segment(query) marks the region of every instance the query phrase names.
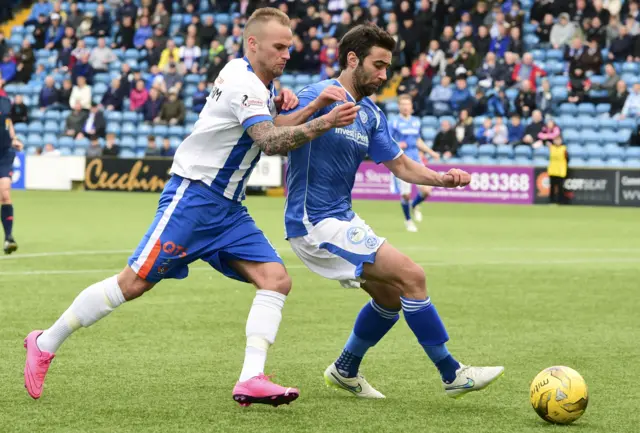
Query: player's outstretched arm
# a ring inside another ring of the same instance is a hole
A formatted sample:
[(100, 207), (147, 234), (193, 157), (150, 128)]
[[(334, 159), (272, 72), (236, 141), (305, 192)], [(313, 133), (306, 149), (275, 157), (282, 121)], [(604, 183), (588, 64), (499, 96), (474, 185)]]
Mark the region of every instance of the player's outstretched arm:
[(333, 85), (329, 85), (316, 98), (311, 100), (307, 93), (311, 94), (311, 91), (305, 92), (304, 90), (299, 93), (300, 99), (299, 109), (290, 113), (278, 115), (275, 119), (275, 126), (295, 126), (300, 125), (306, 122), (318, 111), (337, 101), (347, 102), (346, 92), (343, 88)]
[(337, 106), (330, 112), (318, 118), (297, 126), (287, 126), (279, 127), (270, 121), (259, 122), (251, 126), (247, 129), (247, 134), (254, 140), (254, 144), (260, 148), (266, 155), (285, 155), (290, 151), (300, 147), (323, 134), (332, 128), (346, 126), (350, 124), (355, 120), (359, 107), (352, 103), (345, 103)]
[(408, 183), (422, 185), (452, 188), (469, 185), (471, 179), (470, 175), (464, 171), (457, 169), (451, 169), (447, 174), (442, 174), (430, 169), (403, 154), (401, 156), (393, 160), (385, 162), (385, 166), (397, 177)]

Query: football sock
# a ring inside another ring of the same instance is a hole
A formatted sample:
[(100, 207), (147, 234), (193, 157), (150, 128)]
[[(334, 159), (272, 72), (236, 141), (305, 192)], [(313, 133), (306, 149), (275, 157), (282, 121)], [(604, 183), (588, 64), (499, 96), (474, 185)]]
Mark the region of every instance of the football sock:
[(353, 330), (346, 344), (340, 357), (336, 360), (335, 365), (341, 375), (345, 377), (355, 377), (358, 373), (360, 364), (368, 349), (378, 343), (399, 319), (399, 312), (381, 307), (373, 299), (361, 309), (356, 319)]
[(428, 298), (424, 300), (412, 299), (401, 297), (402, 309), (408, 325), (429, 357), (439, 370), (442, 380), (449, 383), (456, 379), (456, 370), (461, 366), (450, 354), (447, 349), (445, 344), (449, 338), (443, 323), (439, 316), (435, 307)]
[(423, 202), (426, 198), (426, 196), (419, 193), (414, 199), (411, 205), (411, 208), (414, 208)]
[(408, 201), (404, 199), (401, 200), (401, 205), (405, 218), (407, 221), (411, 219), (410, 210), (410, 206)]
[(287, 296), (277, 292), (265, 290), (258, 290), (249, 313), (246, 325), (246, 334), (247, 340), (245, 352), (245, 359), (239, 380), (244, 381), (263, 373), (266, 361), (268, 348), (274, 343), (282, 317), (282, 311)]
[(0, 208), (0, 216), (2, 223), (5, 235), (5, 240), (9, 240), (12, 236), (13, 218), (14, 220), (13, 208), (13, 204), (3, 204)]
[(37, 340), (37, 345), (41, 351), (55, 353), (63, 342), (75, 331), (81, 327), (88, 327), (110, 313), (117, 307), (124, 303), (125, 299), (117, 281), (117, 276), (112, 276), (87, 288), (78, 295), (71, 305), (53, 325), (42, 333)]

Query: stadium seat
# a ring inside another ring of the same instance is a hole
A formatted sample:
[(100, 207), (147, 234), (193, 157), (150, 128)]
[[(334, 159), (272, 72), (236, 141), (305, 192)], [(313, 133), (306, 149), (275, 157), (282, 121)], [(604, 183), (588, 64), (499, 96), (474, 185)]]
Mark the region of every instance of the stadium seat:
[(438, 128), (439, 126), (438, 118), (434, 116), (425, 116), (421, 118), (421, 123), (422, 127), (425, 127)]
[(477, 159), (476, 158), (475, 156), (464, 156), (460, 158), (462, 164), (476, 164)]
[(534, 159), (537, 158), (543, 158), (547, 160), (548, 162), (549, 154), (549, 148), (545, 146), (546, 147), (541, 147), (534, 149), (533, 150), (533, 155)]
[(607, 167), (612, 168), (622, 168), (626, 165), (625, 164), (623, 160), (618, 158), (614, 158), (610, 159), (607, 159), (606, 162)]
[(496, 156), (500, 159), (511, 159), (513, 158), (515, 154), (514, 149), (511, 145), (498, 145), (496, 151)]
[(573, 168), (576, 167), (586, 167), (587, 165), (587, 163), (585, 159), (579, 158), (570, 158), (569, 163), (569, 167)]
[(191, 124), (195, 123), (198, 119), (199, 118), (199, 114), (194, 112), (188, 112), (186, 116), (186, 122), (187, 124)]
[(575, 104), (567, 103), (562, 103), (559, 108), (559, 110), (560, 114), (569, 115), (576, 115), (578, 110), (576, 105)]
[(143, 149), (147, 147), (147, 137), (145, 136), (141, 136), (139, 135), (136, 140), (136, 148), (143, 148)]
[(557, 102), (566, 100), (568, 97), (568, 91), (566, 88), (560, 87), (553, 87), (551, 91), (552, 97), (553, 100)]
[(386, 101), (385, 108), (387, 112), (399, 113), (398, 103), (395, 101), (388, 101), (387, 103)]
[(122, 134), (120, 124), (116, 123), (108, 123), (107, 125), (106, 132), (108, 133), (112, 133), (114, 134), (118, 137)]
[(589, 160), (596, 159), (601, 159), (603, 158), (605, 153), (604, 151), (604, 147), (601, 146), (597, 144), (587, 144), (584, 149), (587, 155)]
[(58, 140), (58, 146), (64, 146), (69, 148), (73, 148), (75, 143), (74, 139), (72, 137), (64, 136), (65, 137), (60, 137)]
[(65, 119), (61, 119), (60, 116), (60, 112), (52, 110), (48, 110), (43, 113), (43, 119), (46, 121), (53, 121), (58, 122), (62, 120), (67, 120)]
[(168, 135), (172, 137), (178, 137), (182, 138), (185, 134), (184, 132), (184, 128), (181, 126), (173, 125), (175, 126), (170, 126), (168, 131)]
[(35, 108), (30, 110), (29, 117), (32, 121), (40, 121), (44, 120), (45, 114), (46, 113), (50, 111), (43, 112), (38, 109)]
[(630, 139), (633, 132), (631, 129), (621, 129), (617, 131), (617, 142), (622, 144), (627, 143), (628, 143)]
[(148, 124), (144, 123), (137, 126), (137, 135), (140, 136), (145, 136), (149, 135), (153, 133), (153, 127)]
[(600, 141), (600, 142), (604, 143), (609, 142), (618, 142), (619, 137), (617, 133), (614, 131), (610, 129), (602, 129), (598, 134)]
[(478, 149), (478, 146), (474, 144), (463, 144), (458, 150), (458, 154), (462, 157), (476, 157)]
[(624, 155), (626, 160), (636, 159), (640, 159), (640, 147), (627, 147), (624, 151)]
[[(600, 141), (598, 133), (595, 130), (591, 129), (582, 129), (579, 133), (579, 140), (586, 143), (587, 142), (596, 142)], [(569, 138), (566, 139), (569, 140)]]
[(596, 113), (595, 105), (592, 103), (581, 103), (579, 104), (578, 105), (578, 113), (580, 114), (584, 114), (595, 115)]
[(136, 148), (136, 142), (135, 140), (132, 136), (128, 135), (127, 136), (123, 136), (119, 141), (119, 145), (123, 148), (134, 149)]
[(494, 158), (490, 156), (481, 156), (477, 159), (477, 163), (483, 165), (495, 165), (497, 164), (497, 160)]
[(79, 148), (88, 148), (90, 144), (90, 143), (89, 139), (85, 137), (85, 138), (75, 140), (75, 144), (76, 150)]
[(625, 167), (627, 168), (640, 169), (640, 159), (630, 159), (625, 162)]
[(135, 123), (131, 122), (126, 122), (122, 124), (121, 131), (122, 134), (134, 134), (138, 131), (138, 127), (136, 127)]
[(516, 158), (526, 158), (527, 160), (531, 159), (533, 154), (533, 150), (530, 146), (526, 145), (517, 145), (514, 149), (514, 154)]
[(17, 134), (21, 133), (22, 134), (27, 134), (29, 129), (27, 124), (23, 123), (18, 123), (14, 125), (14, 129), (16, 133)]
[(134, 122), (134, 123), (138, 121), (138, 113), (132, 112), (128, 111), (130, 112), (124, 112), (122, 116), (122, 121), (125, 122)]
[(44, 132), (46, 133), (50, 133), (57, 134), (62, 126), (63, 125), (59, 122), (58, 122), (50, 120), (45, 122), (44, 127)]
[(44, 133), (44, 126), (41, 122), (37, 121), (29, 123), (28, 127), (28, 131), (31, 133), (42, 134)]
[(55, 146), (57, 145), (58, 139), (57, 135), (53, 133), (45, 133), (43, 136), (42, 140), (45, 145), (50, 143), (51, 144)]
[(300, 74), (296, 75), (296, 84), (298, 85), (302, 85), (306, 86), (310, 84), (311, 84), (311, 76), (307, 74)]
[(425, 127), (424, 126), (421, 130), (421, 136), (423, 140), (428, 141), (433, 141), (435, 138), (438, 132), (435, 128)]
[(581, 134), (578, 130), (574, 129), (566, 129), (562, 131), (562, 135), (563, 139), (565, 142), (574, 141), (580, 141), (581, 139)]
[(530, 158), (522, 157), (517, 157), (513, 160), (513, 164), (515, 165), (522, 166), (528, 166), (532, 164), (532, 160)]
[(567, 146), (567, 150), (570, 159), (577, 158), (583, 159), (587, 157), (588, 155), (584, 147), (579, 144), (571, 144)]
[(477, 153), (479, 158), (485, 158), (487, 157), (492, 158), (495, 156), (496, 152), (496, 146), (492, 144), (485, 144), (478, 146), (478, 153)]
[(549, 77), (549, 82), (552, 87), (561, 87), (565, 89), (566, 89), (569, 80), (568, 77), (564, 76), (553, 76)]

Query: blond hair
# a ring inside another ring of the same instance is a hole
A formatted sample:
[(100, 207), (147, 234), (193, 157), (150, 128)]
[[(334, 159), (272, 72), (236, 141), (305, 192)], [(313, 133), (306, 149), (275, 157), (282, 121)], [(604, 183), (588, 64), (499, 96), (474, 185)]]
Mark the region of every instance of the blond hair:
[(277, 8), (267, 7), (263, 7), (255, 10), (249, 18), (246, 23), (243, 34), (243, 38), (244, 52), (247, 48), (247, 41), (250, 36), (255, 36), (254, 33), (257, 25), (263, 25), (271, 21), (275, 21), (283, 26), (290, 27), (290, 18), (283, 12)]
[(398, 97), (398, 102), (401, 102), (402, 100), (406, 100), (410, 102), (413, 102), (412, 97), (408, 94), (400, 94)]

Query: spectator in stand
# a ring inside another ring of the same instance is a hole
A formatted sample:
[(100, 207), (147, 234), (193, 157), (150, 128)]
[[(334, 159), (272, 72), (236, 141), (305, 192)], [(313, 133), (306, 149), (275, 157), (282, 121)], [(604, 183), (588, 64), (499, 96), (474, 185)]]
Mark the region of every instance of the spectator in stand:
[(192, 111), (196, 113), (200, 113), (204, 107), (208, 96), (208, 92), (206, 86), (206, 81), (201, 81), (198, 85), (196, 92), (192, 95)]
[(609, 96), (610, 110), (609, 115), (613, 118), (619, 118), (627, 99), (629, 94), (626, 83), (622, 80), (618, 80), (615, 88)]
[(521, 143), (525, 134), (525, 126), (522, 124), (520, 115), (514, 114), (511, 117), (511, 121), (508, 127), (508, 143), (514, 145)]
[(148, 17), (142, 16), (140, 19), (138, 28), (135, 32), (133, 41), (134, 45), (137, 49), (141, 49), (144, 47), (145, 41), (153, 36), (153, 28), (149, 25), (149, 21)]
[(164, 157), (171, 158), (175, 155), (175, 149), (172, 148), (170, 142), (169, 138), (164, 137), (163, 144), (162, 148), (160, 152), (160, 156)]
[(100, 37), (98, 40), (98, 45), (92, 50), (89, 58), (89, 62), (92, 68), (97, 72), (107, 72), (109, 68), (109, 64), (117, 60), (116, 56), (112, 49), (106, 46), (106, 41), (104, 37)]
[(43, 47), (49, 50), (58, 49), (61, 47), (61, 41), (64, 35), (64, 29), (60, 22), (61, 18), (59, 14), (53, 13), (50, 18), (51, 20), (51, 24), (46, 31), (44, 40), (45, 46)]
[(17, 61), (15, 81), (22, 83), (28, 83), (33, 75), (35, 61), (36, 61), (34, 53), (29, 39), (24, 39), (20, 50), (17, 57)]
[(570, 21), (569, 13), (560, 13), (558, 22), (553, 25), (550, 35), (550, 42), (554, 49), (562, 49), (566, 45), (568, 45), (574, 36), (577, 30), (575, 24)]
[(447, 120), (443, 120), (441, 123), (441, 128), (435, 138), (432, 148), (440, 157), (442, 159), (446, 160), (455, 156), (459, 145), (454, 129), (451, 128), (451, 123)]
[(541, 110), (533, 110), (531, 118), (531, 122), (526, 126), (524, 136), (522, 140), (523, 143), (531, 145), (535, 147), (534, 145), (538, 138), (538, 136), (542, 130), (544, 126), (543, 116)]
[(464, 109), (460, 111), (457, 123), (455, 127), (455, 131), (456, 139), (458, 143), (472, 143), (476, 141), (474, 133), (473, 122), (473, 118), (469, 114), (468, 110)]
[(429, 67), (426, 71), (427, 76), (441, 75), (441, 76), (445, 75), (447, 63), (446, 61), (446, 57), (443, 50), (440, 49), (440, 45), (438, 41), (434, 39), (430, 42), (429, 49), (426, 54), (426, 60), (428, 61)]
[(569, 94), (568, 101), (575, 104), (583, 102), (587, 96), (587, 92), (591, 89), (591, 83), (589, 79), (584, 75), (584, 71), (580, 68), (576, 68), (571, 75), (568, 85)]
[(453, 92), (450, 87), (451, 81), (448, 76), (443, 76), (439, 85), (434, 86), (430, 94), (429, 99), (431, 103), (433, 114), (437, 115), (448, 114), (451, 112), (451, 101)]
[(134, 40), (136, 30), (135, 30), (133, 21), (131, 17), (125, 16), (122, 21), (122, 23), (113, 39), (112, 48), (119, 48), (123, 50), (131, 49), (135, 47)]
[(164, 102), (157, 89), (153, 88), (149, 91), (149, 96), (143, 106), (139, 109), (143, 114), (143, 118), (145, 122), (150, 123), (160, 123), (160, 119), (159, 117), (163, 102)]
[(64, 135), (69, 136), (75, 138), (79, 138), (83, 137), (82, 132), (83, 127), (85, 123), (87, 116), (86, 112), (83, 111), (81, 106), (79, 102), (76, 102), (73, 109), (68, 116), (65, 122), (65, 131)]
[(176, 64), (170, 63), (167, 72), (163, 74), (165, 87), (167, 92), (174, 90), (179, 94), (182, 92), (183, 83), (183, 79), (182, 75), (178, 72)]
[(41, 155), (44, 156), (56, 157), (61, 155), (60, 151), (57, 149), (55, 149), (54, 145), (51, 143), (46, 143), (43, 150), (41, 151)]
[(632, 92), (628, 94), (620, 115), (620, 119), (629, 118), (636, 118), (640, 117), (640, 83), (635, 83), (632, 88)]
[(619, 35), (612, 40), (609, 48), (608, 59), (611, 61), (621, 62), (633, 60), (632, 56), (633, 40), (624, 26), (619, 26)]
[(204, 24), (201, 28), (199, 34), (200, 32), (200, 42), (202, 47), (205, 48), (210, 46), (212, 41), (214, 40), (217, 34), (217, 30), (215, 26), (214, 19), (212, 15), (208, 15), (205, 20)]
[(234, 26), (232, 29), (231, 35), (227, 37), (224, 43), (224, 46), (227, 53), (230, 57), (234, 53), (234, 49), (233, 44), (242, 44), (242, 29), (238, 26)]
[(490, 50), (491, 40), (487, 27), (481, 25), (478, 29), (478, 33), (476, 38), (474, 42), (474, 46), (478, 53), (481, 58), (485, 57)]
[(492, 143), (496, 145), (504, 145), (508, 144), (509, 140), (509, 134), (507, 126), (505, 125), (502, 117), (498, 115), (495, 119), (495, 123), (493, 127), (493, 136)]
[(180, 63), (180, 50), (176, 46), (174, 41), (171, 39), (167, 41), (166, 47), (161, 53), (160, 60), (157, 66), (161, 71), (165, 70), (170, 63)]
[(101, 146), (100, 145), (98, 137), (94, 137), (90, 139), (90, 145), (86, 150), (86, 157), (89, 158), (94, 158), (101, 157), (103, 154), (103, 150)]
[[(511, 1), (511, 6), (508, 11), (505, 11), (505, 19), (507, 23), (511, 28), (515, 28), (522, 29), (526, 16), (525, 12), (522, 10), (520, 5), (518, 1)], [(508, 5), (509, 2), (505, 2), (505, 6)]]
[(146, 62), (150, 66), (158, 65), (161, 56), (161, 52), (155, 45), (152, 39), (149, 38), (145, 40), (144, 47), (141, 51), (141, 61)]
[(81, 134), (79, 134), (77, 138), (81, 138), (80, 135), (88, 136), (91, 139), (98, 138), (102, 138), (105, 136), (106, 128), (106, 121), (103, 114), (99, 109), (99, 105), (94, 103), (93, 103), (84, 123), (82, 129)]
[(151, 135), (149, 135), (147, 139), (147, 147), (145, 150), (145, 157), (157, 157), (161, 156), (161, 151), (157, 146), (155, 136)]
[(90, 56), (91, 50), (87, 48), (84, 40), (80, 38), (77, 42), (71, 53), (72, 57), (71, 63), (69, 67), (72, 69), (75, 65), (78, 60), (85, 56)]
[(463, 67), (467, 71), (466, 74), (468, 77), (473, 76), (474, 72), (480, 67), (481, 63), (481, 59), (478, 55), (471, 41), (466, 41), (463, 45), (461, 52), (458, 58), (458, 64)]
[(108, 133), (106, 137), (106, 141), (103, 150), (103, 156), (111, 156), (116, 157), (119, 155), (120, 149), (119, 145), (116, 142), (116, 137), (114, 133)]
[(52, 13), (53, 9), (53, 5), (46, 0), (38, 0), (38, 2), (33, 5), (31, 12), (25, 24), (25, 25), (29, 25), (36, 24), (37, 20), (40, 16), (48, 16)]
[(114, 78), (111, 82), (110, 86), (103, 96), (101, 100), (101, 108), (110, 111), (121, 111), (123, 106), (124, 99), (124, 95), (121, 88), (119, 78)]
[(5, 83), (9, 83), (13, 81), (16, 75), (16, 65), (9, 51), (4, 54), (4, 55), (0, 64), (0, 76)]
[(587, 40), (593, 40), (597, 41), (599, 46), (602, 47), (607, 45), (607, 34), (606, 27), (602, 26), (602, 22), (597, 16), (592, 19), (591, 24), (591, 28), (586, 31), (586, 36)]
[(538, 89), (536, 96), (536, 108), (544, 114), (550, 114), (553, 108), (553, 95), (551, 89), (550, 83), (548, 79), (544, 79), (542, 82), (542, 85), (540, 89)]
[(478, 128), (476, 136), (477, 141), (480, 145), (484, 144), (488, 144), (492, 143), (494, 135), (494, 130), (492, 126), (492, 120), (490, 117), (486, 117), (483, 121), (482, 126)]
[(474, 117), (487, 115), (488, 111), (488, 98), (486, 94), (485, 94), (480, 86), (476, 87), (476, 91), (471, 111), (471, 115)]
[(163, 3), (159, 2), (156, 3), (154, 12), (151, 18), (151, 23), (152, 27), (161, 26), (164, 28), (168, 28), (170, 23), (171, 19)]
[(602, 54), (596, 39), (588, 41), (588, 48), (584, 52), (578, 64), (580, 68), (584, 70), (587, 76), (594, 74), (599, 74), (602, 68), (603, 62)]
[(451, 108), (455, 113), (459, 113), (463, 109), (467, 109), (471, 106), (473, 99), (471, 94), (468, 88), (466, 78), (457, 78), (456, 81), (455, 88), (452, 92), (450, 103)]
[(181, 47), (179, 50), (179, 57), (184, 66), (185, 70), (189, 73), (197, 74), (199, 71), (199, 61), (202, 53), (200, 47), (195, 45), (195, 39), (192, 37), (188, 37), (186, 41), (186, 45)]
[(183, 125), (185, 120), (186, 110), (183, 102), (179, 98), (176, 90), (169, 91), (169, 99), (163, 103), (158, 118), (154, 118), (154, 123), (173, 125)]
[(516, 110), (520, 116), (528, 118), (531, 114), (532, 111), (536, 109), (536, 95), (531, 87), (530, 81), (526, 80), (522, 81), (520, 86), (521, 88), (519, 92), (515, 102)]
[(98, 4), (95, 15), (92, 20), (91, 27), (91, 35), (95, 37), (103, 37), (111, 35), (111, 27), (112, 27), (110, 15), (106, 12), (103, 4)]
[(66, 72), (74, 66), (75, 62), (75, 58), (72, 57), (73, 48), (71, 40), (68, 38), (64, 38), (62, 41), (62, 47), (60, 51), (56, 62), (56, 66), (60, 72)]
[(521, 32), (520, 28), (514, 27), (509, 30), (509, 37), (510, 41), (509, 50), (519, 56), (523, 55), (525, 50), (524, 43), (522, 39)]
[(16, 95), (15, 99), (10, 112), (10, 117), (14, 125), (20, 123), (28, 123), (29, 121), (28, 111), (28, 107), (24, 104), (22, 95)]
[(537, 79), (547, 75), (545, 71), (534, 64), (532, 54), (525, 52), (522, 62), (516, 64), (511, 78), (514, 83), (521, 83), (526, 80), (528, 81), (531, 89), (535, 92)]
[(304, 59), (304, 65), (305, 67), (304, 72), (312, 72), (320, 70), (321, 64), (320, 56), (321, 54), (321, 45), (319, 40), (315, 39), (311, 41), (309, 48), (307, 48)]
[(574, 37), (571, 42), (572, 43), (564, 48), (564, 60), (569, 62), (569, 72), (575, 69), (579, 63), (585, 50), (583, 42), (580, 37)]
[(147, 101), (149, 96), (149, 94), (145, 86), (145, 82), (139, 79), (136, 83), (135, 88), (131, 90), (129, 97), (130, 99), (130, 111), (140, 111)]
[(34, 49), (44, 49), (46, 44), (45, 42), (47, 37), (47, 30), (49, 25), (47, 15), (39, 15), (35, 24), (33, 33), (34, 41)]
[(78, 7), (78, 3), (72, 1), (69, 5), (69, 12), (66, 19), (65, 25), (70, 28), (74, 29), (80, 26), (81, 22), (82, 22), (83, 16)]
[(79, 76), (77, 80), (77, 85), (73, 87), (69, 101), (69, 105), (72, 107), (75, 107), (76, 103), (79, 103), (82, 109), (88, 110), (91, 108), (92, 100), (92, 92), (91, 87), (87, 85), (86, 79), (82, 76)]
[(559, 127), (555, 123), (553, 119), (548, 119), (543, 127), (541, 131), (538, 135), (538, 139), (533, 145), (534, 148), (540, 147), (552, 144), (557, 137), (561, 137), (561, 131)]
[(62, 84), (62, 88), (58, 91), (58, 101), (61, 109), (70, 109), (71, 107), (69, 103), (73, 89), (73, 85), (71, 80), (65, 79)]
[(544, 21), (537, 26), (536, 31), (536, 35), (540, 41), (541, 45), (549, 44), (550, 40), (551, 33), (551, 29), (553, 26), (553, 15), (547, 13), (544, 17)]
[(93, 83), (94, 71), (92, 67), (89, 63), (89, 55), (85, 54), (74, 66), (72, 72), (72, 78), (76, 84), (79, 77), (84, 77), (87, 83), (90, 85)]

